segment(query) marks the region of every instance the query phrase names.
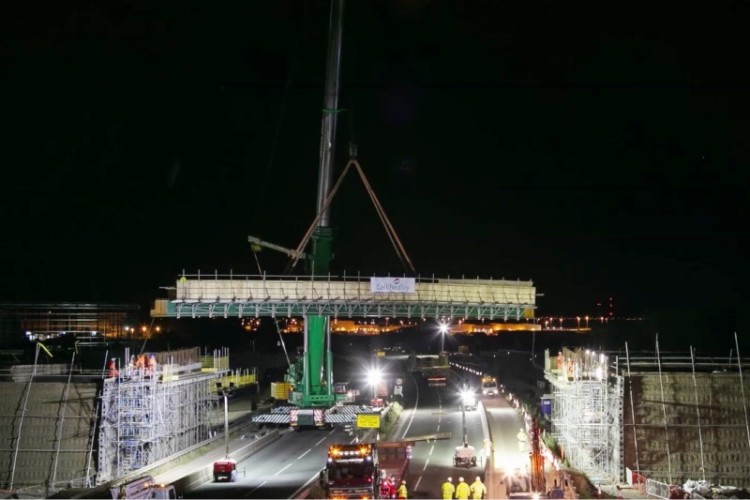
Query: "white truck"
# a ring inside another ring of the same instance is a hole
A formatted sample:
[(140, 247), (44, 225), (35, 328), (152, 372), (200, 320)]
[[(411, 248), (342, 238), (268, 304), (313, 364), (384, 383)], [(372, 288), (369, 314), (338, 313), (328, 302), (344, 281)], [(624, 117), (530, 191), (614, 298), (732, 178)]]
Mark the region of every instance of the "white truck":
[(495, 378), (490, 376), (484, 375), (481, 380), (482, 390), (482, 396), (496, 396), (500, 393), (497, 382)]

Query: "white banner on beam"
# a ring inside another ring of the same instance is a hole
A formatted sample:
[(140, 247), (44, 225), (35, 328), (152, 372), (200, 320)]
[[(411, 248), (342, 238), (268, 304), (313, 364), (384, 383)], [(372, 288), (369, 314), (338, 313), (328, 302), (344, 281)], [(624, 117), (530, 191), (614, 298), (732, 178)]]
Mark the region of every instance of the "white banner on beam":
[(416, 282), (415, 278), (397, 277), (370, 277), (371, 291), (373, 293), (416, 293)]

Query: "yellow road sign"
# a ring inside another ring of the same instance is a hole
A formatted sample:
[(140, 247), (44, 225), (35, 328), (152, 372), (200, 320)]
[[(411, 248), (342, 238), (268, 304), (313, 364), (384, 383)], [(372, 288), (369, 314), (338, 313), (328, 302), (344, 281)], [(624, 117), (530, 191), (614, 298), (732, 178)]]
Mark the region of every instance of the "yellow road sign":
[(380, 428), (380, 414), (357, 414), (357, 428)]

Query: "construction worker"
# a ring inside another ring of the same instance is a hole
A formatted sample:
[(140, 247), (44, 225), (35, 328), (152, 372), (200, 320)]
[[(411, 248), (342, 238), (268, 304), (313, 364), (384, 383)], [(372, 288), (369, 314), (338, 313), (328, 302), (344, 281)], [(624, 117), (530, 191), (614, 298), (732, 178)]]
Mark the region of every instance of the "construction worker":
[(380, 486), (380, 498), (391, 498), (390, 491), (390, 481), (387, 475), (384, 473), (382, 476)]
[(469, 485), (465, 482), (463, 477), (459, 477), (459, 482), (455, 490), (455, 494), (457, 499), (462, 500), (468, 500), (470, 493), (470, 489)]
[(157, 362), (154, 354), (151, 354), (147, 361), (147, 372), (149, 376), (153, 376), (156, 372)]
[(131, 357), (130, 362), (126, 370), (126, 372), (128, 377), (132, 377), (136, 373), (137, 365), (136, 359), (135, 355), (131, 355)]
[(143, 376), (145, 371), (146, 359), (144, 354), (139, 354), (137, 358), (137, 365), (138, 375)]
[(455, 492), (455, 487), (452, 483), (452, 478), (448, 477), (446, 481), (442, 484), (441, 489), (442, 495), (442, 499), (447, 500), (453, 499), (453, 496)]
[(470, 487), (470, 491), (474, 500), (478, 500), (483, 498), (487, 493), (486, 487), (482, 482), (480, 476), (477, 476), (474, 483)]
[(119, 371), (117, 368), (116, 364), (116, 360), (112, 357), (108, 363), (108, 377), (110, 378), (114, 378), (118, 376), (119, 375)]
[(397, 490), (396, 494), (396, 498), (401, 499), (407, 499), (408, 497), (407, 489), (405, 480), (402, 480), (400, 485)]
[(391, 499), (395, 498), (396, 492), (395, 479), (394, 475), (389, 477), (384, 471), (380, 489), (381, 493), (381, 498)]

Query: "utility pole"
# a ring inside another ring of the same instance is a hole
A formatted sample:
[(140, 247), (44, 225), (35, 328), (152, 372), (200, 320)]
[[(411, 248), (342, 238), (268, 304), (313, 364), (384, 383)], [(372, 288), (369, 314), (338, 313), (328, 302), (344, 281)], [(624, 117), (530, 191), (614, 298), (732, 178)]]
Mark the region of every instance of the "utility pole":
[(225, 432), (225, 458), (229, 459), (229, 444), (228, 421), (228, 399), (226, 389), (222, 389), (224, 404), (224, 416), (225, 424), (224, 428)]
[[(464, 446), (468, 446), (468, 438), (466, 422), (466, 403), (462, 400), (461, 404), (462, 412), (462, 422), (463, 442)], [(463, 385), (463, 390), (466, 391), (468, 390), (467, 384), (465, 382)]]

